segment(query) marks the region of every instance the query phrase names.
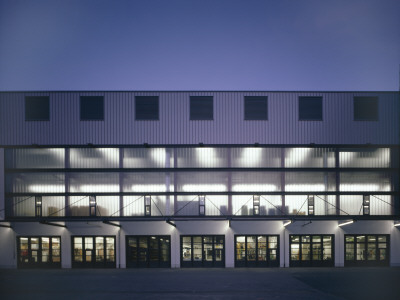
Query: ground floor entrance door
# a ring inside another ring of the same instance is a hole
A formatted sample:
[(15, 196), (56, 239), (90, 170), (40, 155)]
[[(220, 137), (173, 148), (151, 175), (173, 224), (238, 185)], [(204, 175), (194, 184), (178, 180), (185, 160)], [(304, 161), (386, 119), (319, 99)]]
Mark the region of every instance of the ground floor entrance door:
[(202, 236), (181, 236), (181, 267), (225, 267), (225, 237), (222, 235), (204, 235)]
[(334, 257), (333, 253), (334, 245), (334, 235), (290, 235), (289, 238), (290, 249), (289, 258), (289, 267), (334, 267)]
[(367, 235), (345, 235), (345, 266), (389, 266), (390, 260), (390, 235), (375, 235), (369, 234)]
[(33, 237), (21, 236), (17, 238), (17, 252), (18, 264), (17, 262), (19, 268), (61, 268), (61, 237)]
[(116, 268), (115, 245), (115, 236), (73, 236), (72, 239), (72, 267), (83, 268)]
[(150, 268), (154, 267), (159, 268), (171, 268), (170, 240), (170, 236), (126, 236), (126, 266), (134, 268)]
[(279, 235), (235, 235), (235, 267), (279, 267)]

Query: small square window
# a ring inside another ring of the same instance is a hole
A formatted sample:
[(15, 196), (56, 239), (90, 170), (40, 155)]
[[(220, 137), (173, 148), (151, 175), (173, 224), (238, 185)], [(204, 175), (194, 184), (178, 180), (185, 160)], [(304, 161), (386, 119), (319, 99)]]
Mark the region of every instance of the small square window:
[(264, 96), (245, 96), (244, 99), (244, 105), (245, 103), (244, 110), (245, 120), (268, 120), (268, 97)]
[(354, 97), (354, 120), (357, 121), (378, 121), (378, 97)]
[(25, 120), (28, 121), (49, 121), (50, 117), (49, 98), (48, 96), (29, 96), (25, 97)]
[(302, 121), (306, 120), (315, 121), (322, 121), (322, 97), (316, 97), (306, 96), (304, 97), (299, 97), (299, 120)]
[(213, 97), (211, 96), (191, 96), (190, 99), (190, 120), (213, 120)]
[(104, 120), (104, 97), (102, 96), (81, 96), (80, 99), (80, 119), (83, 120)]
[(159, 120), (159, 97), (157, 96), (136, 96), (135, 99), (135, 108), (136, 120)]

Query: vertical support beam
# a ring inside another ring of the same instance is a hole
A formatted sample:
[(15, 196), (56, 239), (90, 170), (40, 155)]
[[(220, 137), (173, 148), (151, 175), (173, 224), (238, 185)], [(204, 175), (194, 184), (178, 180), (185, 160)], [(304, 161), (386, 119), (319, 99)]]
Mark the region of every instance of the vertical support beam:
[[(169, 148), (165, 148), (165, 168), (171, 168), (170, 162), (171, 156), (171, 149)], [(165, 178), (166, 192), (169, 193), (170, 191), (171, 177), (171, 173), (169, 172), (167, 172)], [(170, 209), (170, 195), (166, 195), (166, 203), (164, 215), (169, 215), (171, 214)]]
[(336, 194), (336, 215), (340, 215), (340, 198), (339, 194), (340, 190), (340, 177), (339, 166), (340, 168), (339, 159), (339, 148), (336, 148), (335, 151), (335, 166), (336, 170), (335, 175)]
[[(65, 148), (64, 151), (65, 170), (70, 168), (70, 148)], [(66, 217), (71, 215), (71, 208), (69, 207), (70, 203), (70, 198), (69, 196), (65, 196), (65, 211), (64, 213)], [(70, 174), (69, 172), (65, 172), (65, 192), (68, 193), (70, 192), (69, 185), (70, 187)]]
[(285, 197), (285, 158), (285, 149), (287, 148), (281, 148), (281, 163), (280, 165), (282, 169), (280, 176), (281, 176), (281, 189), (283, 193), (281, 197), (282, 204), (282, 208), (281, 211), (285, 213), (283, 214), (287, 214), (288, 212), (287, 210), (286, 212)]
[[(230, 215), (234, 214), (233, 213), (233, 209), (232, 196), (230, 193), (228, 196), (228, 210), (227, 214)], [(231, 148), (228, 148), (227, 150), (228, 162), (228, 168), (232, 168), (232, 153)], [(229, 171), (228, 176), (228, 191), (231, 192), (232, 190), (232, 171)]]
[[(323, 167), (325, 170), (328, 166), (328, 160), (327, 158), (328, 154), (328, 150), (326, 149), (320, 149), (320, 151), (324, 151), (323, 154)], [(322, 196), (324, 199), (325, 200), (323, 204), (324, 206), (324, 214), (328, 216), (328, 212), (329, 208), (327, 202), (328, 204), (327, 198), (330, 196), (324, 195)], [(325, 191), (328, 191), (329, 188), (328, 175), (326, 171), (324, 171), (324, 185)]]
[(4, 168), (5, 170), (4, 148), (0, 148), (0, 220), (1, 220), (5, 219), (5, 210), (6, 206), (5, 199), (5, 175)]
[(123, 202), (123, 198), (122, 194), (123, 190), (123, 178), (124, 174), (122, 171), (123, 167), (124, 168), (123, 164), (124, 152), (124, 148), (119, 148), (119, 170), (120, 168), (119, 175), (119, 190), (120, 194), (119, 199), (119, 216), (124, 216), (123, 207), (124, 207)]
[[(178, 161), (177, 156), (177, 149), (175, 148), (173, 148), (174, 165), (174, 169), (176, 170), (177, 169), (177, 165)], [(174, 176), (173, 174), (174, 178), (174, 192), (177, 192), (177, 175), (176, 171), (173, 172)], [(172, 214), (175, 214), (177, 210), (177, 196), (175, 193), (174, 198), (174, 213)]]

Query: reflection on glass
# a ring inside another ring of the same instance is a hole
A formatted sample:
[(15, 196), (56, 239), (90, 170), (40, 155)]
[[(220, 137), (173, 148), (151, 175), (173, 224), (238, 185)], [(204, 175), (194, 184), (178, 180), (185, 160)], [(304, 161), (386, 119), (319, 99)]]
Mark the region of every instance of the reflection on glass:
[(291, 260), (298, 261), (300, 256), (299, 245), (300, 244), (291, 244)]
[(202, 241), (201, 237), (196, 237), (198, 236), (194, 237), (193, 238), (193, 260), (196, 261), (202, 261)]
[(192, 253), (191, 238), (189, 237), (183, 237), (182, 248), (182, 257), (184, 261), (191, 261), (192, 257)]

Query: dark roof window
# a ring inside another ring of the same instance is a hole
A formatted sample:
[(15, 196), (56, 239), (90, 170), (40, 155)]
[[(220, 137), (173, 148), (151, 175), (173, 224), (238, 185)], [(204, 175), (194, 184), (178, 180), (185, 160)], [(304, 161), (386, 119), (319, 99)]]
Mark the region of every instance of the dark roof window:
[(159, 120), (159, 97), (157, 96), (136, 96), (135, 99), (135, 115), (136, 113), (135, 119), (138, 120)]
[(80, 119), (83, 120), (104, 120), (104, 97), (102, 96), (81, 96), (80, 99)]
[(191, 96), (190, 99), (190, 120), (213, 120), (213, 96)]
[(244, 99), (244, 119), (247, 120), (268, 120), (268, 97), (266, 96), (245, 96)]
[(25, 99), (25, 120), (28, 121), (49, 121), (50, 119), (49, 97), (47, 96), (26, 96)]
[(300, 97), (299, 98), (299, 120), (302, 121), (306, 120), (315, 121), (322, 121), (323, 117), (322, 116), (322, 97), (316, 96), (318, 97), (312, 96), (302, 96)]
[(378, 97), (354, 97), (354, 120), (357, 121), (378, 121)]

